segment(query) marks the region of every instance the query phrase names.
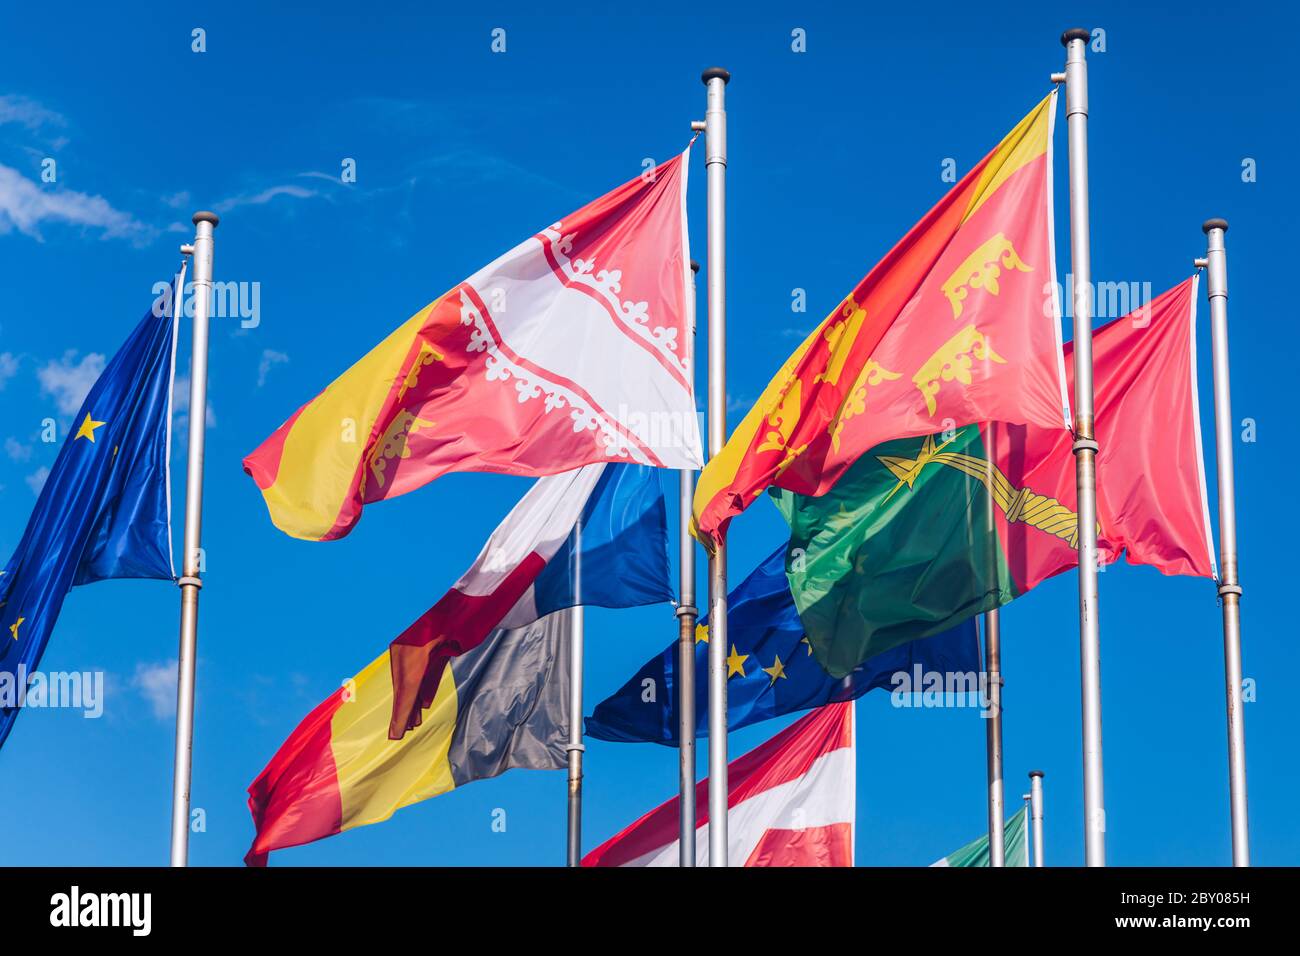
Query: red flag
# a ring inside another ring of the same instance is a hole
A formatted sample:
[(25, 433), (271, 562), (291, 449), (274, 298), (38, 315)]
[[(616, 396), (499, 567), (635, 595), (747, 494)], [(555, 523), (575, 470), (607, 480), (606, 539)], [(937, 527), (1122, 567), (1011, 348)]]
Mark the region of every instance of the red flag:
[[(728, 765), (728, 864), (751, 867), (792, 866), (852, 866), (856, 777), (853, 702), (831, 704), (812, 711), (763, 744)], [(678, 797), (651, 811), (586, 856), (582, 866), (676, 866), (679, 860)], [(708, 865), (708, 779), (697, 783), (696, 852), (699, 865)]]

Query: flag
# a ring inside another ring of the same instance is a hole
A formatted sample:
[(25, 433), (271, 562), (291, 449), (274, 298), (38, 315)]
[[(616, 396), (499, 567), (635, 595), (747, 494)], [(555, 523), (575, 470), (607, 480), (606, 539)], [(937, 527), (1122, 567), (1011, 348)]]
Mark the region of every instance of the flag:
[[(896, 647), (861, 663), (843, 680), (832, 678), (812, 656), (786, 576), (784, 544), (757, 567), (728, 597), (728, 723), (730, 731), (778, 716), (860, 697), (871, 689), (896, 687), (896, 674), (912, 674), (918, 666), (922, 672), (977, 674), (981, 669), (975, 624), (973, 618), (940, 635)], [(654, 742), (678, 747), (679, 690), (677, 684), (677, 642), (673, 642), (659, 655), (649, 661), (615, 693), (597, 704), (585, 725), (588, 737), (619, 742)], [(696, 681), (696, 737), (707, 736), (707, 682)], [(695, 651), (697, 673), (707, 673), (708, 615), (697, 625)]]
[[(1006, 822), (1004, 829), (1004, 862), (1006, 867), (1028, 867), (1028, 847), (1026, 831), (1027, 809), (1023, 807)], [(990, 867), (989, 835), (985, 833), (981, 837), (933, 863), (931, 867)]]
[(424, 714), (424, 721), (401, 741), (390, 740), (387, 733), (392, 701), (389, 655), (387, 651), (315, 708), (297, 727), (247, 790), (256, 835), (244, 862), (251, 866), (266, 866), (268, 852), (317, 840), (356, 827), (384, 821), (401, 808), (512, 768), (559, 769), (567, 765), (570, 611), (559, 611), (518, 629), (497, 629), (477, 647), (447, 662), (436, 700)]
[(728, 522), (770, 485), (809, 495), (823, 495), (863, 453), (889, 439), (920, 436), (979, 421), (1004, 421), (1064, 430), (1070, 419), (1063, 371), (1053, 249), (1052, 200), (1052, 138), (1055, 92), (1047, 96), (878, 263), (836, 310), (811, 333), (779, 371), (720, 452), (701, 473), (694, 501), (695, 528), (704, 543), (722, 539)]
[(390, 736), (394, 739), (419, 726), (424, 712), (435, 703), (447, 661), (475, 647), (495, 628), (518, 628), (562, 608), (577, 605), (628, 607), (672, 600), (668, 566), (666, 510), (658, 471), (645, 466), (594, 464), (563, 474), (539, 479), (492, 534), (472, 566), (446, 594), (390, 644), (393, 702)]
[(689, 324), (690, 259), (684, 210), (690, 148), (531, 237), (418, 312), (302, 408), (244, 460), (244, 468), (261, 489), (274, 524), (293, 537), (324, 541), (346, 535), (360, 518), (363, 505), (409, 492), (449, 471), (485, 471), (530, 476), (551, 475), (597, 462), (632, 462), (667, 468), (694, 469), (702, 460), (692, 384), (693, 331)]
[[(813, 710), (764, 743), (728, 764), (728, 861), (731, 866), (762, 867), (787, 866), (812, 867), (853, 866), (856, 762), (853, 702), (841, 702)], [(646, 814), (584, 857), (582, 866), (676, 866), (679, 862), (679, 800), (675, 797)], [(696, 864), (708, 865), (708, 778), (696, 784)]]
[(0, 745), (7, 737), (20, 710), (30, 676), (37, 669), (67, 593), (73, 586), (120, 578), (174, 580), (171, 553), (169, 458), (171, 397), (176, 345), (175, 288), (160, 296), (103, 371), (78, 410), (17, 547), (0, 575)]
[[(1076, 476), (1070, 434), (1057, 430), (997, 423), (961, 427), (937, 435), (886, 442), (860, 458), (827, 493), (817, 498), (779, 490), (773, 494), (791, 526), (789, 581), (812, 650), (832, 676), (844, 676), (861, 662), (905, 642), (939, 633), (974, 615), (1006, 603), (1051, 576), (1077, 566)], [(1195, 277), (1162, 294), (1142, 308), (1094, 332), (1094, 377), (1098, 455), (1099, 560), (1110, 564), (1126, 551), (1131, 562), (1152, 565), (1167, 574), (1215, 575), (1199, 428), (1195, 350)], [(1072, 371), (1072, 345), (1063, 350)]]

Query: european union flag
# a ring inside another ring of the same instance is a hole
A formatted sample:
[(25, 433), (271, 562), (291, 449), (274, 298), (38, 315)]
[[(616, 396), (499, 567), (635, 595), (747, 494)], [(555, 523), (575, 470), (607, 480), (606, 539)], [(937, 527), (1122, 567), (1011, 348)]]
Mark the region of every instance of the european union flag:
[[(857, 699), (871, 689), (891, 686), (895, 672), (913, 673), (918, 663), (923, 671), (975, 673), (980, 670), (978, 641), (974, 618), (938, 635), (901, 644), (865, 661), (845, 679), (832, 678), (813, 657), (789, 588), (784, 564), (787, 547), (784, 543), (728, 595), (728, 725), (733, 730), (774, 717), (840, 701)], [(675, 680), (677, 649), (675, 641), (660, 655), (645, 664), (619, 691), (597, 705), (585, 723), (586, 733), (594, 738), (620, 742), (652, 742), (677, 746), (678, 713)], [(709, 635), (706, 616), (701, 619), (696, 632), (696, 737), (707, 734), (707, 654)], [(653, 699), (647, 700), (647, 688), (654, 688)]]
[(160, 296), (96, 382), (79, 411), (45, 483), (17, 549), (0, 575), (0, 746), (4, 742), (18, 714), (29, 677), (37, 668), (68, 591), (74, 586), (114, 578), (173, 579), (169, 509), (169, 452), (171, 393), (175, 359), (177, 296), (175, 286)]

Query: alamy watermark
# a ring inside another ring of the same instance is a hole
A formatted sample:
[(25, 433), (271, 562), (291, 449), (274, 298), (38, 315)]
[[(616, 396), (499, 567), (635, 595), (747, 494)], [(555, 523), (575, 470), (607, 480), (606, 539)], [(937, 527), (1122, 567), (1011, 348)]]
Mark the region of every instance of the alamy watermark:
[[(212, 281), (210, 291), (210, 317), (216, 319), (239, 318), (241, 328), (250, 329), (260, 326), (260, 282)], [(154, 312), (157, 316), (171, 314), (172, 283), (159, 281), (154, 284), (153, 293), (155, 297)], [(195, 282), (187, 282), (184, 290), (182, 314), (187, 318), (193, 318), (195, 303)]]
[(0, 671), (0, 707), (15, 708), (80, 709), (86, 719), (96, 719), (102, 716), (104, 699), (104, 671), (70, 672), (55, 671), (49, 672), (33, 671), (29, 673), (26, 664), (19, 663), (14, 672)]

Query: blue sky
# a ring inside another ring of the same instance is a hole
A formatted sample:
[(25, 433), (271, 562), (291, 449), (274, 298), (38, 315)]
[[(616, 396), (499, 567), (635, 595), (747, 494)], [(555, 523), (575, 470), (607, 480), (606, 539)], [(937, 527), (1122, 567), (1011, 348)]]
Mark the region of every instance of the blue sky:
[[(193, 799), (207, 820), (190, 845), (194, 864), (237, 865), (253, 834), (243, 791), (298, 720), (448, 588), (528, 483), (495, 475), (455, 475), (376, 507), (344, 541), (311, 545), (277, 533), (239, 461), (297, 407), (419, 307), (523, 238), (683, 147), (704, 108), (703, 66), (729, 67), (729, 393), (738, 418), (796, 343), (942, 193), (945, 158), (964, 173), (1042, 96), (1064, 61), (1058, 33), (1074, 24), (1105, 29), (1106, 52), (1090, 53), (1093, 278), (1149, 284), (1155, 294), (1188, 275), (1206, 217), (1227, 217), (1235, 418), (1255, 421), (1255, 441), (1236, 443), (1245, 669), (1258, 698), (1245, 706), (1254, 862), (1300, 864), (1294, 705), (1287, 680), (1297, 670), (1286, 496), (1296, 459), (1289, 416), (1289, 276), (1294, 273), (1294, 130), (1279, 108), (1297, 97), (1290, 46), (1297, 15), (1265, 5), (1246, 16), (1222, 4), (1032, 4), (1017, 9), (941, 2), (881, 13), (817, 4), (657, 4), (634, 13), (544, 11), (498, 4), (435, 14), (424, 4), (201, 4), (129, 14), (117, 5), (65, 4), (57, 21), (39, 4), (11, 7), (0, 42), (0, 480), (0, 555), (13, 551), (57, 446), (39, 441), (42, 418), (69, 421), (79, 394), (149, 305), (153, 283), (171, 276), (194, 209), (217, 209), (216, 278), (260, 285), (260, 325), (218, 320), (212, 336), (206, 515)], [(105, 670), (109, 693), (101, 720), (55, 710), (25, 714), (1, 754), (0, 864), (158, 864), (167, 861), (178, 593), (161, 582), (111, 582), (73, 591), (44, 660), (46, 670)], [(1102, 664), (1109, 862), (1124, 865), (1222, 864), (1230, 861), (1221, 632), (1213, 585), (1122, 566), (1101, 576)], [(859, 703), (858, 862), (927, 865), (984, 829), (984, 724), (973, 710), (897, 710), (879, 693)], [(1046, 771), (1048, 862), (1082, 860), (1076, 578), (1064, 574), (1004, 610), (1005, 744), (1010, 813), (1036, 767)], [(393, 820), (276, 856), (284, 864), (558, 864), (564, 855), (564, 774), (515, 771), (400, 812)], [(590, 742), (583, 842), (590, 848), (676, 790), (675, 750)], [(670, 608), (588, 612), (588, 702), (605, 697), (675, 634)], [(738, 581), (782, 536), (775, 510), (761, 505), (733, 525), (732, 579)], [(1069, 271), (1063, 122), (1057, 125), (1058, 272)], [(697, 150), (689, 208), (694, 256), (704, 260), (704, 163)], [(1210, 440), (1208, 310), (1201, 308), (1202, 404)], [(744, 752), (786, 723), (778, 720), (733, 734), (732, 754)], [(506, 29), (506, 53), (491, 53), (491, 30)], [(791, 312), (793, 289), (807, 290), (808, 312)], [(347, 157), (356, 160), (357, 182), (337, 181)], [(206, 53), (191, 52), (193, 28), (206, 29)], [(791, 51), (793, 29), (806, 30), (807, 52)], [(43, 160), (54, 159), (57, 182), (41, 182)], [(1258, 181), (1242, 182), (1243, 160), (1255, 160)], [(492, 831), (494, 810), (506, 810), (506, 832)]]

